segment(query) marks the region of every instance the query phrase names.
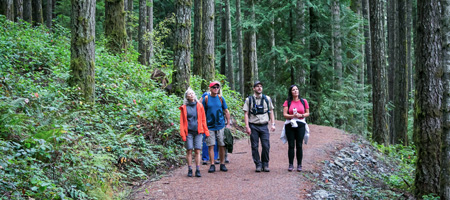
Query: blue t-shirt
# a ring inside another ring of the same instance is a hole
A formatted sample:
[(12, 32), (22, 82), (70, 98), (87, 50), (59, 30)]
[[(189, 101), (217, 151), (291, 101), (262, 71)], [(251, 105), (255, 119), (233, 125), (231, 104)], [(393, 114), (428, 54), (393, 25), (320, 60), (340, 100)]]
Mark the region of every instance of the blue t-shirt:
[(223, 101), (223, 106), (218, 96), (213, 97), (209, 94), (207, 94), (208, 96), (208, 105), (205, 105), (205, 100), (204, 96), (207, 96), (202, 94), (203, 98), (202, 103), (205, 109), (206, 113), (206, 117), (208, 129), (212, 131), (216, 131), (221, 129), (225, 127), (225, 119), (224, 112), (223, 110), (228, 108), (224, 98), (222, 97), (221, 97)]

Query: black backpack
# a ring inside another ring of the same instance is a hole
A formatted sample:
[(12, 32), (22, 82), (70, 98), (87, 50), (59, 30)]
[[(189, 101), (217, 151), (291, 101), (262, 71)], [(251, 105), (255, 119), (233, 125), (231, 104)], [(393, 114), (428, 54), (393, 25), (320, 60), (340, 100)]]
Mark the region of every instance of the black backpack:
[[(262, 94), (262, 100), (260, 101), (260, 105), (256, 105), (256, 100), (254, 96), (252, 95), (248, 96), (249, 102), (249, 117), (250, 115), (250, 114), (257, 115), (263, 114), (267, 113), (269, 117), (269, 121), (270, 119), (270, 112), (269, 107), (264, 113), (264, 101), (265, 101), (267, 106), (269, 106), (269, 102), (267, 98), (266, 99), (266, 95)], [(262, 111), (261, 113), (260, 109), (258, 113), (258, 108), (263, 110)], [(252, 104), (253, 102), (253, 106), (252, 108)]]

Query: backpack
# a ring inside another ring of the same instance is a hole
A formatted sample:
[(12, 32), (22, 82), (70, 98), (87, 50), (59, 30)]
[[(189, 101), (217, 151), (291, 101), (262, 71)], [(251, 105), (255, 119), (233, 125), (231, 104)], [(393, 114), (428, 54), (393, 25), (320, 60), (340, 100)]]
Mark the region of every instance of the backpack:
[[(250, 117), (250, 114), (257, 115), (263, 114), (267, 113), (269, 117), (269, 121), (270, 119), (270, 112), (269, 108), (264, 112), (265, 111), (258, 113), (257, 110), (257, 106), (263, 109), (264, 111), (264, 101), (265, 101), (267, 106), (269, 106), (269, 102), (267, 98), (266, 99), (266, 95), (262, 94), (262, 98), (260, 102), (260, 105), (256, 105), (256, 100), (254, 96), (252, 95), (251, 95), (248, 97), (249, 101), (249, 114), (248, 114)], [(252, 106), (252, 101), (253, 103), (253, 109)]]
[[(304, 104), (304, 99), (302, 98), (300, 98), (300, 100), (303, 106), (305, 111), (306, 111), (305, 102)], [(289, 113), (290, 104), (291, 106), (291, 102), (289, 99), (288, 102), (288, 111)]]
[[(205, 102), (204, 111), (205, 109), (205, 114), (207, 113), (208, 97), (210, 94), (207, 94), (204, 98)], [(222, 96), (218, 94), (218, 96), (220, 100), (222, 107), (223, 110), (223, 100)], [(202, 101), (201, 99), (200, 101)]]

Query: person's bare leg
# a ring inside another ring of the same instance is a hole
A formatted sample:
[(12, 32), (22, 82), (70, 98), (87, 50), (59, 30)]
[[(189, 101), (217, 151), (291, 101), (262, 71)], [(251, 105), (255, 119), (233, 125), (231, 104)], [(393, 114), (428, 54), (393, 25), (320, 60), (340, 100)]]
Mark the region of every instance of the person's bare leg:
[(200, 153), (200, 149), (195, 149), (195, 159), (196, 167), (200, 165), (200, 159), (201, 161)]
[(225, 146), (219, 146), (219, 154), (220, 164), (225, 164)]
[(214, 165), (214, 145), (210, 146), (209, 145), (208, 150), (210, 159), (211, 165)]
[(192, 164), (192, 150), (187, 150), (187, 152), (186, 157), (188, 166), (191, 166)]

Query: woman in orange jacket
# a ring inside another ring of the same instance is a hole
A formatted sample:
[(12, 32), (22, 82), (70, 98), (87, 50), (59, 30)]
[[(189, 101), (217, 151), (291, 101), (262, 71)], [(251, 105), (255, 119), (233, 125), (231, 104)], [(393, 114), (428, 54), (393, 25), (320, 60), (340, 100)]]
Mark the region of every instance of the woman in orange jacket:
[(192, 164), (192, 150), (195, 149), (195, 162), (196, 166), (195, 177), (202, 177), (199, 170), (200, 160), (200, 151), (202, 147), (202, 140), (203, 138), (202, 133), (209, 137), (209, 131), (207, 127), (205, 112), (202, 104), (198, 101), (194, 91), (192, 89), (188, 88), (184, 95), (184, 100), (183, 105), (179, 107), (180, 111), (180, 134), (182, 138), (186, 145), (187, 153), (186, 157), (188, 166), (188, 176), (191, 177), (193, 176), (191, 162)]

